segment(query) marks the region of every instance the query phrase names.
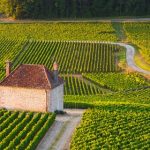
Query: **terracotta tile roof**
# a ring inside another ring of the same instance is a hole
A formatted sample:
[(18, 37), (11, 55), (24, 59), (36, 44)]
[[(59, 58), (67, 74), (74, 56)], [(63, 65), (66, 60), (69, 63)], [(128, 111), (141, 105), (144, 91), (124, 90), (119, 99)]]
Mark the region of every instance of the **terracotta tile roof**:
[(50, 89), (54, 88), (58, 86), (64, 82), (62, 78), (59, 77), (58, 79), (58, 83), (56, 84), (53, 79), (53, 73), (46, 68), (45, 66), (41, 65), (20, 65), (20, 66), (16, 68), (13, 72), (0, 83), (0, 86), (4, 86), (21, 87), (29, 88), (46, 89)]

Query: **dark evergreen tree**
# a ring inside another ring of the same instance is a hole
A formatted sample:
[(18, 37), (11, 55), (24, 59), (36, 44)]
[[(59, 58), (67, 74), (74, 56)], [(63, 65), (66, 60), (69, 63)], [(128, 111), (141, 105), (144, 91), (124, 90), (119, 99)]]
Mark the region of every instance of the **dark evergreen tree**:
[(123, 16), (139, 16), (150, 15), (150, 0), (98, 0), (0, 0), (0, 13), (3, 13), (7, 15), (7, 16), (11, 16), (15, 18), (34, 18), (38, 19), (39, 18), (67, 18), (71, 17), (72, 18), (83, 18), (102, 17)]

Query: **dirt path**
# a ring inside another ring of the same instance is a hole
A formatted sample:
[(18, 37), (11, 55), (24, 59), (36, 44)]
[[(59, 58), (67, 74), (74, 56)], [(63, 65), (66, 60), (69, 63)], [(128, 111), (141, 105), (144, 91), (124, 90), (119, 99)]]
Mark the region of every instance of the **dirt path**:
[(80, 122), (82, 115), (84, 111), (85, 110), (77, 109), (66, 109), (64, 110), (68, 113), (64, 115), (57, 115), (56, 119), (54, 123), (50, 129), (48, 131), (42, 140), (39, 144), (36, 150), (67, 150), (69, 149), (70, 141), (72, 135), (74, 130)]
[(72, 19), (68, 20), (67, 19), (65, 20), (66, 19), (62, 20), (64, 19), (60, 20), (62, 19), (56, 20), (58, 19), (54, 20), (29, 20), (31, 19), (25, 20), (16, 20), (12, 18), (0, 18), (0, 22), (5, 23), (30, 23), (41, 22), (45, 23), (43, 22), (47, 23), (56, 22), (69, 22), (73, 23), (78, 22), (149, 22), (150, 20), (150, 18), (132, 18), (118, 19), (120, 18), (113, 19), (109, 18), (99, 19), (85, 19), (71, 20)]
[(134, 60), (135, 52), (135, 48), (132, 46), (127, 44), (121, 43), (114, 43), (117, 44), (126, 48), (126, 58), (128, 66), (134, 69), (135, 71), (150, 75), (150, 71), (145, 70), (137, 66)]

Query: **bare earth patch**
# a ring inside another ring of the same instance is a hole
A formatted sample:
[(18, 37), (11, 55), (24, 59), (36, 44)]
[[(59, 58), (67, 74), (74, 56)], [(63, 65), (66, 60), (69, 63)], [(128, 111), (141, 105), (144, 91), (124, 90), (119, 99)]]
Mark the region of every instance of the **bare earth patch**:
[(39, 144), (36, 150), (68, 150), (69, 148), (71, 137), (73, 133), (73, 132), (80, 122), (80, 121), (82, 117), (82, 113), (83, 115), (84, 110), (78, 109), (65, 109), (66, 114), (64, 115), (57, 115), (56, 119), (54, 123), (50, 129), (48, 131), (44, 137)]

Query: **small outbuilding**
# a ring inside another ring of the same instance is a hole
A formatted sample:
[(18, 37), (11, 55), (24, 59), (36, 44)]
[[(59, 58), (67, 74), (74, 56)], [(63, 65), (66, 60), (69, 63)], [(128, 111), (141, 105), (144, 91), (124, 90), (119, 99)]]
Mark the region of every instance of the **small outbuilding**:
[(54, 69), (53, 71), (49, 71), (44, 65), (22, 64), (17, 67), (12, 73), (11, 70), (11, 63), (7, 61), (6, 66), (6, 77), (0, 84), (0, 107), (3, 108), (14, 110), (36, 111), (39, 112), (46, 112), (63, 111), (64, 91), (64, 82), (62, 78), (58, 76), (58, 64), (54, 63), (53, 67)]

